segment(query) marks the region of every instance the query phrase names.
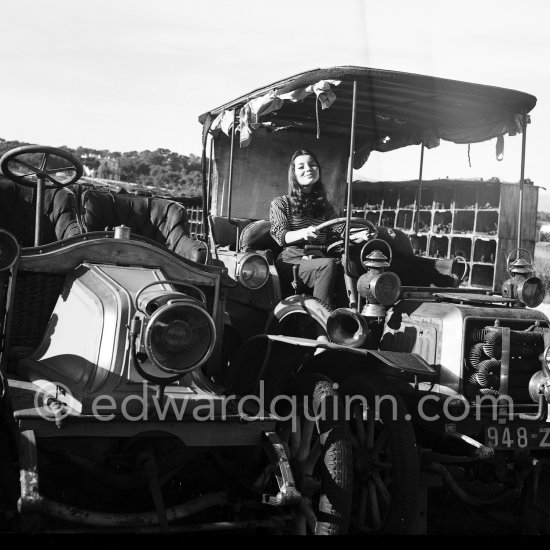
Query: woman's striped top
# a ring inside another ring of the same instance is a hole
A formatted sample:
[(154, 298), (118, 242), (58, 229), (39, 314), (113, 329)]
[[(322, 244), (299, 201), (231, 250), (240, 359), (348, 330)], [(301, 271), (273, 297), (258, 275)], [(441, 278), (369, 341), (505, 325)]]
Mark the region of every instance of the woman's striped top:
[[(308, 215), (296, 215), (292, 214), (290, 198), (287, 194), (275, 198), (271, 203), (270, 209), (271, 235), (280, 246), (287, 246), (285, 239), (285, 234), (289, 231), (303, 229), (310, 226), (314, 226), (324, 222), (338, 217), (331, 203), (327, 201), (325, 209), (320, 216), (315, 217)], [(324, 244), (328, 241), (334, 238), (341, 238), (339, 232), (344, 226), (340, 224), (320, 231), (319, 234), (318, 244)], [(297, 242), (292, 245), (298, 245), (301, 243)], [(301, 242), (305, 244), (306, 240)]]

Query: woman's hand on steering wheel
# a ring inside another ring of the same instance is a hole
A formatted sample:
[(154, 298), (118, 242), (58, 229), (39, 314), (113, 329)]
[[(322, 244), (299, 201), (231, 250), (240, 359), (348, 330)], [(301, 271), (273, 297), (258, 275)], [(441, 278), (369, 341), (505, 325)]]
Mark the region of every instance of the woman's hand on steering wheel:
[(369, 230), (366, 229), (362, 230), (358, 230), (354, 232), (351, 229), (349, 238), (351, 243), (357, 244), (361, 244), (370, 240), (371, 238), (370, 234), (371, 235)]
[(317, 228), (314, 226), (310, 226), (308, 227), (303, 229), (303, 240), (305, 240), (309, 243), (312, 243), (318, 240), (319, 236)]
[[(350, 220), (350, 232), (349, 239), (351, 244), (361, 244), (377, 237), (378, 231), (375, 225), (371, 222), (363, 218), (354, 218), (353, 216)], [(324, 222), (314, 227), (316, 231), (335, 225), (346, 223), (347, 218), (341, 217)], [(327, 252), (334, 252), (344, 245), (344, 239), (340, 239), (327, 246)]]

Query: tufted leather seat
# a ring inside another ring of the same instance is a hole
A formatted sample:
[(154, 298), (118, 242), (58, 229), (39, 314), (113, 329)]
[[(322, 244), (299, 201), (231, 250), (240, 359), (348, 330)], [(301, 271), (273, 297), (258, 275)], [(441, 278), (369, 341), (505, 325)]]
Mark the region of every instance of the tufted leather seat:
[(187, 215), (185, 207), (179, 203), (166, 199), (138, 196), (101, 191), (96, 189), (89, 189), (82, 194), (82, 220), (86, 232), (110, 230), (119, 225), (127, 225), (133, 233), (150, 238), (185, 258), (200, 263), (205, 263), (207, 258), (207, 247), (205, 243), (191, 238), (189, 234), (187, 223)]
[[(16, 184), (7, 178), (0, 176), (0, 226), (14, 234), (23, 247), (34, 247), (35, 215), (34, 199), (35, 189)], [(65, 188), (58, 188), (54, 189), (46, 189), (44, 193), (44, 200), (42, 224), (42, 235), (41, 244), (45, 244), (68, 238), (83, 233), (77, 218), (76, 200), (72, 192)]]
[(440, 287), (458, 287), (465, 266), (453, 259), (423, 257), (414, 255), (413, 247), (407, 235), (402, 230), (383, 227), (378, 227), (378, 237), (388, 243), (392, 250), (393, 258), (390, 269), (398, 275), (403, 285), (410, 286), (427, 286), (434, 285)]
[(271, 250), (276, 258), (282, 250), (282, 248), (273, 238), (270, 233), (271, 227), (271, 223), (266, 220), (257, 220), (245, 226), (240, 236), (239, 248), (240, 252), (248, 249), (263, 250)]

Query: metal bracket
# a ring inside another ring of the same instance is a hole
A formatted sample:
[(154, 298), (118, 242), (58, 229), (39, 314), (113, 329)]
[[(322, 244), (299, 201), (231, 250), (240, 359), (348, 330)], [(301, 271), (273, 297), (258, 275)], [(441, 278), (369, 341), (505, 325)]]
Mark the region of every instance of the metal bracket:
[(275, 496), (268, 494), (262, 494), (262, 502), (268, 504), (276, 506), (280, 506), (292, 504), (300, 504), (302, 496), (297, 488), (284, 444), (275, 432), (264, 432), (265, 446), (267, 452), (272, 466), (275, 467), (275, 476), (279, 487), (279, 491)]
[(149, 487), (158, 517), (160, 526), (164, 530), (168, 530), (168, 518), (159, 480), (159, 473), (156, 461), (151, 451), (144, 451), (138, 455), (137, 462), (143, 467), (143, 471), (148, 481)]
[(461, 433), (457, 432), (454, 424), (450, 424), (445, 426), (446, 434), (454, 438), (458, 439), (471, 446), (475, 448), (475, 455), (480, 459), (485, 459), (490, 458), (494, 456), (494, 449), (490, 447), (484, 445), (471, 437)]
[(39, 492), (39, 481), (37, 456), (36, 438), (33, 429), (20, 432), (19, 440), (19, 454), (21, 495), (18, 504), (18, 509), (21, 514), (28, 512), (40, 512), (42, 507), (42, 498)]
[(519, 416), (520, 419), (530, 421), (539, 422), (547, 419), (549, 411), (548, 403), (543, 392), (539, 394), (538, 408), (537, 412), (533, 414), (527, 413), (520, 413)]

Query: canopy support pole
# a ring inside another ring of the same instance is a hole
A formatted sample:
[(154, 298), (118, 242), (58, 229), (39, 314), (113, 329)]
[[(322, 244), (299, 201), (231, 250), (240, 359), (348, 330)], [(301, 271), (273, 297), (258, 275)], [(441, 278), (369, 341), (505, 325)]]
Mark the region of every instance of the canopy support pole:
[[(202, 212), (207, 212), (207, 216), (203, 215), (203, 230), (206, 242), (210, 242), (212, 252), (218, 260), (218, 255), (213, 228), (213, 221), (211, 213), (212, 176), (214, 140), (211, 136), (210, 141), (207, 177), (207, 190), (205, 198), (205, 204)], [(223, 201), (222, 203), (222, 209), (223, 207)]]
[(228, 222), (236, 226), (236, 250), (238, 251), (240, 235), (240, 227), (237, 222), (231, 219), (232, 198), (233, 178), (234, 150), (234, 146), (236, 130), (235, 126), (236, 122), (236, 109), (233, 109), (233, 118), (231, 135), (230, 156), (229, 168), (228, 183), (228, 195), (227, 216)]
[[(523, 207), (524, 176), (525, 168), (526, 144), (526, 140), (527, 122), (528, 118), (526, 113), (524, 113), (522, 119), (523, 132), (522, 133), (522, 141), (521, 164), (520, 182), (519, 199), (518, 231), (517, 240), (517, 249), (521, 248), (522, 225)], [(518, 249), (517, 254), (517, 258), (519, 258), (520, 252)]]
[(418, 193), (416, 213), (415, 219), (414, 228), (415, 233), (418, 233), (419, 229), (419, 216), (420, 212), (422, 195), (423, 173), (424, 151), (424, 144), (422, 139), (421, 146), (420, 165), (419, 172)]
[[(214, 118), (209, 114), (203, 124), (202, 141), (201, 166), (202, 184), (202, 209), (203, 231), (203, 238), (207, 243), (211, 233), (208, 220), (210, 216), (211, 198), (212, 191), (211, 188), (211, 179), (210, 175), (213, 146), (213, 139), (210, 133), (210, 129)], [(206, 160), (206, 150), (209, 138), (210, 136), (210, 156), (207, 175)]]
[(208, 213), (210, 211), (211, 203), (211, 194), (212, 176), (213, 154), (213, 145), (214, 141), (211, 137), (209, 144), (209, 153), (207, 171), (207, 190), (205, 199)]
[(234, 150), (235, 130), (236, 112), (237, 111), (233, 110), (233, 120), (231, 128), (230, 151), (229, 165), (228, 169), (227, 188), (227, 216), (230, 221), (231, 218), (231, 213), (232, 191), (233, 172)]
[(352, 188), (355, 144), (356, 126), (357, 94), (357, 81), (353, 81), (353, 88), (352, 111), (350, 135), (350, 147), (347, 182), (346, 217), (346, 222), (344, 236), (344, 269), (346, 281), (346, 287), (349, 300), (349, 306), (353, 309), (357, 308), (357, 297), (355, 287), (351, 282), (351, 278), (349, 266), (349, 240), (351, 220), (352, 204)]

